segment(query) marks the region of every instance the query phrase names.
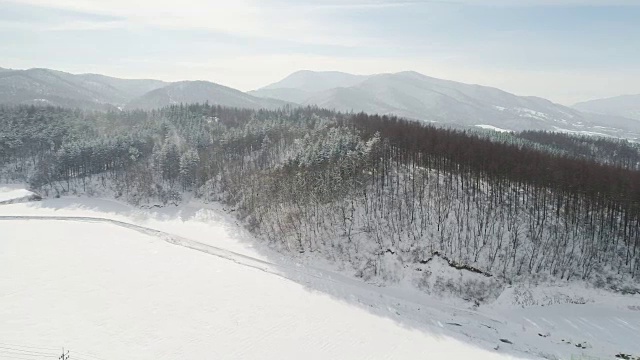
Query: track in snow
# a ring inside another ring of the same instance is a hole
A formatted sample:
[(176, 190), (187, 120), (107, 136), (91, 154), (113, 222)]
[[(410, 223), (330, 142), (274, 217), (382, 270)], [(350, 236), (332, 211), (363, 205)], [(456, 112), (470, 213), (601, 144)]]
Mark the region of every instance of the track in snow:
[[(105, 223), (111, 224), (129, 229), (148, 235), (156, 237), (171, 244), (184, 247), (218, 257), (290, 280), (309, 285), (309, 280), (303, 277), (309, 277), (334, 284), (338, 284), (359, 290), (368, 285), (362, 282), (350, 279), (344, 276), (308, 266), (298, 266), (274, 263), (197, 241), (158, 230), (118, 220), (96, 217), (64, 216), (0, 216), (0, 221), (15, 220), (48, 220)], [(449, 306), (453, 310), (483, 317), (485, 316), (476, 311)], [(413, 302), (412, 300), (386, 294), (385, 296), (390, 297), (392, 301)], [(499, 321), (486, 317), (488, 321), (497, 322)], [(375, 288), (380, 291), (383, 288)]]
[[(295, 268), (277, 264), (266, 261), (196, 241), (154, 229), (116, 220), (103, 218), (93, 217), (55, 216), (0, 216), (0, 221), (15, 220), (47, 220), (68, 221), (96, 223), (108, 223), (136, 231), (147, 235), (154, 236), (172, 244), (188, 248), (225, 259), (241, 265), (250, 267), (291, 280), (282, 273), (275, 269), (280, 268), (301, 272), (305, 275), (326, 281), (337, 282), (329, 277), (302, 271), (300, 268)], [(321, 270), (315, 270), (320, 272)]]
[[(0, 216), (0, 220), (67, 221), (91, 223), (107, 223), (149, 235), (171, 244), (191, 249), (286, 279), (323, 292), (367, 309), (376, 314), (397, 320), (404, 324), (430, 332), (441, 333), (488, 348), (492, 348), (499, 343), (501, 349), (530, 358), (534, 354), (543, 355), (538, 350), (546, 347), (542, 342), (546, 343), (552, 339), (541, 339), (534, 333), (531, 339), (516, 335), (517, 324), (496, 314), (485, 314), (468, 309), (463, 309), (436, 302), (427, 297), (423, 299), (406, 297), (383, 288), (379, 288), (345, 276), (325, 270), (291, 263), (278, 264), (158, 230), (118, 220), (99, 217), (71, 216)], [(515, 341), (512, 345), (500, 344), (501, 337)]]
[[(451, 335), (464, 338), (471, 337), (459, 331), (459, 326), (450, 324), (468, 324), (470, 316), (480, 323), (496, 325), (505, 323), (496, 319), (475, 311), (438, 303), (438, 307), (447, 307), (447, 312), (435, 307), (430, 308), (429, 304), (421, 303), (392, 294), (385, 293), (385, 288), (372, 286), (361, 281), (355, 280), (342, 275), (313, 267), (274, 263), (228, 250), (162, 231), (118, 220), (98, 217), (68, 216), (6, 216), (0, 216), (0, 221), (22, 220), (45, 221), (67, 221), (91, 223), (107, 223), (139, 232), (143, 234), (153, 236), (171, 244), (191, 249), (211, 255), (271, 274), (338, 297), (347, 299), (378, 314), (397, 319), (402, 314), (411, 313), (410, 320), (412, 327), (423, 328), (426, 323), (441, 330), (452, 330)], [(497, 341), (495, 333), (489, 332), (480, 339), (490, 343)]]

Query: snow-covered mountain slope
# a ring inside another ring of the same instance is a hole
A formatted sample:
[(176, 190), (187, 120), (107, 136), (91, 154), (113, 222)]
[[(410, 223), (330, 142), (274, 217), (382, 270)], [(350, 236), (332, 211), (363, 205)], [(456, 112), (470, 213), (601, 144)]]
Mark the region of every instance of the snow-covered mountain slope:
[[(640, 126), (638, 122), (604, 116), (586, 115), (574, 109), (557, 104), (542, 98), (517, 96), (498, 89), (484, 86), (467, 84), (430, 77), (411, 71), (391, 74), (382, 74), (352, 78), (353, 82), (327, 88), (326, 84), (336, 84), (331, 78), (321, 81), (326, 74), (320, 71), (312, 76), (305, 71), (306, 78), (318, 81), (322, 90), (317, 90), (302, 83), (291, 84), (287, 79), (253, 92), (253, 94), (297, 102), (304, 105), (316, 105), (337, 110), (397, 115), (410, 118), (464, 126), (487, 125), (513, 131), (535, 129), (634, 137), (640, 134)], [(615, 126), (610, 125), (615, 119)]]
[(164, 85), (166, 83), (155, 80), (127, 80), (92, 74), (77, 75), (59, 71), (35, 68), (26, 70), (7, 70), (0, 72), (0, 104), (39, 104), (90, 109), (108, 109), (123, 105), (136, 96)]
[(151, 79), (124, 79), (106, 76), (99, 74), (81, 74), (76, 76), (87, 81), (102, 84), (115, 88), (120, 92), (124, 94), (127, 100), (129, 100), (142, 95), (148, 92), (168, 85), (169, 83), (163, 81)]
[(581, 111), (612, 115), (624, 117), (640, 121), (640, 94), (635, 95), (626, 95), (609, 98), (588, 101), (575, 104), (573, 107)]
[(274, 109), (285, 106), (287, 102), (282, 100), (259, 98), (237, 90), (214, 83), (203, 81), (181, 81), (149, 92), (129, 102), (126, 107), (129, 109), (153, 109), (175, 104), (203, 103), (207, 102), (213, 105), (219, 105), (231, 107), (257, 109), (261, 108)]
[(302, 70), (293, 73), (278, 82), (266, 86), (259, 90), (268, 89), (295, 89), (310, 92), (314, 92), (327, 90), (338, 87), (348, 87), (356, 85), (367, 79), (369, 76), (359, 75), (355, 75), (342, 72), (332, 71), (324, 71), (318, 72), (306, 70)]
[[(576, 286), (544, 288), (528, 287), (508, 288), (493, 305), (474, 308), (453, 299), (440, 300), (401, 286), (385, 287), (371, 286), (342, 273), (295, 262), (263, 248), (219, 209), (195, 203), (168, 208), (138, 209), (110, 200), (82, 198), (63, 198), (0, 206), (0, 335), (0, 356), (13, 357), (54, 356), (62, 345), (78, 359), (136, 358), (141, 359), (206, 358), (243, 359), (394, 359), (417, 358), (444, 359), (568, 359), (580, 355), (606, 359), (622, 354), (640, 354), (640, 300), (636, 297), (614, 295)], [(445, 285), (465, 275), (435, 259), (423, 269), (445, 279)]]

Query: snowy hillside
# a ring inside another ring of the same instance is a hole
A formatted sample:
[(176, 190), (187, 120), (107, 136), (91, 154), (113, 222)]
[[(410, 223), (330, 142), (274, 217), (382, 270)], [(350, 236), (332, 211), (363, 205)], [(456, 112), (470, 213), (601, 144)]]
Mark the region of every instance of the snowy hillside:
[[(65, 198), (0, 206), (0, 330), (0, 357), (30, 358), (57, 356), (62, 346), (70, 350), (71, 358), (103, 360), (121, 358), (149, 359), (200, 358), (247, 359), (397, 359), (420, 358), (447, 359), (567, 359), (583, 355), (608, 359), (618, 354), (639, 354), (640, 301), (637, 297), (617, 296), (575, 286), (537, 289), (525, 287), (508, 288), (494, 304), (473, 308), (458, 301), (444, 302), (402, 286), (378, 288), (329, 269), (293, 262), (262, 247), (218, 208), (197, 203), (153, 210), (136, 209), (111, 200)], [(452, 280), (466, 274), (450, 268), (445, 262), (436, 259), (427, 268), (434, 274)], [(4, 189), (4, 198), (10, 198), (9, 190)], [(161, 230), (178, 232), (179, 236)]]
[(423, 265), (437, 252), (457, 263), (491, 275), (498, 285), (485, 286), (478, 281), (446, 288), (458, 297), (484, 303), (496, 298), (501, 287), (539, 276), (568, 281), (580, 279), (613, 291), (640, 292), (637, 275), (640, 271), (640, 234), (636, 225), (640, 155), (640, 149), (625, 142), (540, 133), (500, 134), (501, 140), (396, 119), (359, 114), (352, 116), (314, 108), (254, 111), (196, 105), (176, 106), (153, 112), (111, 113), (106, 120), (102, 114), (43, 108), (0, 108), (0, 116), (10, 121), (0, 122), (2, 157), (1, 177), (12, 182), (29, 181), (31, 187), (46, 197), (82, 194), (112, 198), (139, 206), (180, 205), (193, 198), (209, 202), (220, 201), (235, 211), (236, 217), (259, 239), (289, 257), (323, 259), (371, 283), (390, 285), (409, 280), (414, 288), (437, 294), (442, 287), (431, 284), (423, 273)]

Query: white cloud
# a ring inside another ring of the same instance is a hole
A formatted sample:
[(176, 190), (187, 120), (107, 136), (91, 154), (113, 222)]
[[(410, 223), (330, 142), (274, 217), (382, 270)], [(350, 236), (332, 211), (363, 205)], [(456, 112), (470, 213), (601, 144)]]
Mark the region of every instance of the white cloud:
[[(177, 2), (173, 0), (136, 1), (120, 0), (58, 0), (54, 2), (47, 0), (21, 0), (27, 4), (95, 14), (114, 16), (125, 20), (111, 23), (124, 27), (157, 27), (169, 29), (191, 29), (206, 30), (255, 38), (285, 40), (303, 43), (330, 45), (353, 46), (365, 43), (376, 43), (371, 39), (360, 36), (351, 36), (348, 28), (339, 24), (319, 19), (313, 13), (315, 6), (284, 6), (284, 4), (270, 4), (255, 0), (184, 0)], [(79, 28), (92, 28), (89, 20), (75, 25)], [(94, 28), (108, 25), (95, 23)], [(66, 29), (63, 24), (60, 29)]]
[(114, 29), (126, 27), (128, 26), (128, 23), (124, 21), (70, 21), (72, 22), (67, 22), (44, 27), (46, 31), (65, 31), (96, 30)]
[[(214, 44), (206, 38), (189, 39), (182, 52), (148, 56), (132, 49), (123, 54), (132, 58), (92, 64), (81, 58), (62, 60), (39, 56), (35, 58), (14, 58), (4, 57), (2, 66), (25, 67), (49, 67), (72, 72), (93, 72), (131, 78), (160, 78), (165, 80), (202, 79), (245, 90), (251, 90), (276, 81), (298, 69), (335, 70), (361, 74), (415, 70), (431, 76), (498, 87), (522, 95), (537, 95), (567, 104), (592, 98), (640, 92), (640, 71), (613, 69), (609, 71), (583, 70), (534, 71), (527, 69), (509, 69), (508, 65), (492, 67), (469, 55), (476, 53), (482, 55), (485, 48), (495, 46), (489, 53), (497, 53), (506, 39), (500, 38), (497, 46), (488, 39), (478, 44), (465, 44), (460, 48), (446, 46), (427, 55), (401, 56), (405, 53), (414, 54), (411, 42), (404, 38), (390, 39), (372, 38), (331, 17), (332, 12), (433, 3), (458, 3), (495, 6), (576, 5), (640, 5), (640, 0), (448, 0), (426, 1), (352, 1), (324, 0), (296, 2), (292, 0), (159, 0), (155, 1), (103, 0), (25, 0), (21, 2), (48, 8), (53, 7), (87, 13), (112, 16), (122, 19), (102, 22), (80, 21), (57, 24), (41, 23), (42, 28), (48, 30), (89, 30), (119, 28), (152, 28), (204, 30), (231, 34), (259, 40), (266, 39), (286, 40), (310, 44), (352, 46), (358, 49), (379, 49), (389, 45), (386, 41), (397, 40), (390, 47), (390, 51), (377, 51), (375, 56), (354, 51), (350, 57), (335, 51), (328, 55), (305, 54), (298, 49), (256, 50), (246, 44)], [(15, 22), (0, 23), (0, 28), (23, 31), (38, 25)], [(535, 47), (533, 43), (517, 44), (518, 38), (505, 42), (511, 46)], [(429, 44), (428, 34), (420, 34), (420, 41)], [(548, 50), (551, 42), (545, 40), (542, 46)], [(425, 45), (420, 44), (423, 55)], [(454, 50), (458, 57), (451, 57)]]
[[(480, 5), (478, 6), (498, 6), (519, 7), (542, 6), (640, 6), (640, 2), (637, 0), (420, 0), (409, 2), (399, 0), (397, 3), (404, 4), (411, 4), (415, 5), (432, 3), (451, 4)], [(384, 3), (396, 3), (394, 0), (389, 0)]]

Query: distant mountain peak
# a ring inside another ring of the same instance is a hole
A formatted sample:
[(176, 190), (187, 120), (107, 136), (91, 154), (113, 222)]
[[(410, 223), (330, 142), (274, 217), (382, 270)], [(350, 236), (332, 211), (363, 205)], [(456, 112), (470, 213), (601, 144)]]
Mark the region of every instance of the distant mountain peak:
[(364, 80), (368, 76), (358, 75), (335, 71), (321, 71), (301, 70), (293, 73), (278, 82), (266, 86), (258, 90), (271, 89), (296, 89), (306, 91), (322, 91), (337, 87), (341, 87), (352, 86)]
[(533, 129), (607, 135), (621, 137), (630, 134), (640, 134), (640, 127), (629, 119), (592, 116), (538, 97), (518, 96), (496, 88), (474, 84), (469, 84), (431, 77), (415, 71), (406, 71), (368, 75), (357, 75), (342, 73), (304, 70), (296, 72), (277, 82), (250, 93), (254, 95), (290, 101), (303, 105), (314, 105), (336, 110), (398, 115), (404, 117), (459, 126), (473, 126), (480, 125), (515, 131)]
[(289, 75), (290, 76), (296, 76), (312, 74), (338, 74), (352, 76), (359, 76), (357, 75), (345, 72), (329, 70), (313, 70), (303, 69), (294, 72)]
[(394, 75), (404, 75), (420, 77), (430, 77), (426, 75), (412, 70), (404, 70), (406, 71), (402, 71), (394, 73)]

